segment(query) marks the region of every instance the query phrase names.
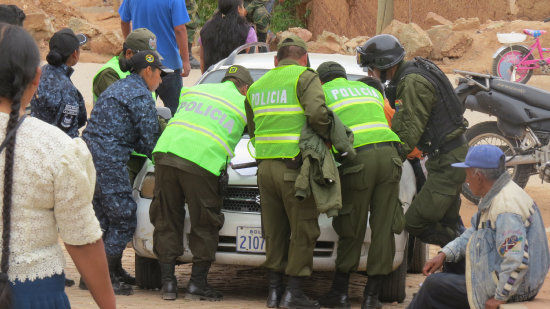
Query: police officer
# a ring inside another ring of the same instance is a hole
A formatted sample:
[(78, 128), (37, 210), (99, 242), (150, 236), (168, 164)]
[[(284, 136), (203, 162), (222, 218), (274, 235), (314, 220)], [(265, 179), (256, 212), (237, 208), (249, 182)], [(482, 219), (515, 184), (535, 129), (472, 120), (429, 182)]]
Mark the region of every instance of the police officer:
[[(398, 137), (391, 129), (386, 120), (383, 107), (384, 101), (382, 94), (376, 89), (358, 81), (348, 81), (345, 69), (338, 63), (330, 61), (321, 64), (317, 70), (322, 83), (327, 106), (354, 132), (354, 145), (357, 155), (354, 159), (344, 159), (340, 167), (343, 207), (333, 219), (332, 224), (339, 237), (337, 252), (335, 277), (330, 291), (320, 299), (321, 306), (333, 308), (351, 308), (348, 296), (349, 273), (357, 271), (368, 220), (372, 231), (367, 268), (368, 282), (366, 286), (362, 308), (381, 308), (378, 296), (381, 280), (392, 271), (393, 258), (395, 253), (394, 233), (400, 233), (404, 227), (403, 213), (398, 200), (399, 185), (402, 163), (396, 148), (400, 141)], [(395, 220), (401, 219), (401, 224), (392, 224)]]
[(413, 201), (406, 214), (406, 230), (426, 243), (435, 244), (443, 247), (461, 232), (461, 221), (459, 216), (461, 187), (466, 175), (463, 170), (452, 167), (451, 163), (464, 161), (468, 146), (464, 134), (467, 124), (463, 116), (463, 108), (455, 94), (449, 81), (437, 66), (425, 59), (418, 57), (411, 61), (404, 61), (405, 50), (398, 40), (393, 36), (385, 34), (373, 37), (362, 46), (357, 48), (359, 65), (367, 69), (383, 82), (390, 81), (386, 91), (387, 97), (397, 110), (392, 122), (392, 129), (400, 138), (403, 143), (400, 151), (402, 159), (416, 146), (428, 156), (426, 166), (428, 173), (426, 182)]
[[(331, 124), (325, 103), (324, 94), (317, 74), (313, 70), (306, 67), (308, 60), (307, 48), (305, 42), (297, 36), (292, 35), (280, 41), (274, 61), (276, 67), (268, 72), (251, 86), (247, 94), (247, 116), (248, 128), (255, 147), (255, 157), (260, 160), (258, 168), (258, 183), (261, 197), (262, 217), (262, 225), (266, 242), (266, 260), (263, 265), (270, 270), (267, 307), (298, 308), (319, 308), (319, 303), (305, 296), (301, 287), (303, 278), (312, 275), (313, 251), (320, 232), (318, 221), (319, 213), (312, 195), (303, 200), (296, 199), (294, 186), (301, 164), (300, 150), (298, 145), (300, 133), (306, 123), (329, 144), (329, 128)], [(282, 281), (283, 273), (290, 277), (285, 291)]]
[(227, 180), (226, 167), (243, 132), (246, 122), (244, 103), (246, 92), (253, 81), (248, 70), (240, 65), (230, 66), (220, 84), (203, 84), (188, 88), (182, 88), (178, 110), (163, 132), (154, 150), (155, 172), (156, 184), (150, 210), (150, 219), (155, 228), (153, 236), (153, 249), (160, 262), (162, 277), (162, 297), (166, 300), (174, 300), (177, 296), (177, 284), (174, 272), (176, 259), (183, 254), (183, 227), (185, 216), (184, 206), (187, 201), (191, 224), (189, 244), (193, 257), (192, 271), (187, 290), (187, 295), (210, 300), (220, 300), (224, 297), (207, 283), (207, 275), (218, 246), (219, 231), (224, 224), (224, 216), (221, 212), (223, 201), (223, 187)]
[(115, 294), (129, 295), (133, 293), (131, 286), (121, 281), (120, 274), (122, 254), (127, 244), (132, 238), (136, 225), (136, 204), (132, 197), (132, 188), (129, 181), (126, 164), (133, 149), (150, 157), (158, 136), (159, 128), (155, 104), (150, 92), (157, 88), (161, 81), (161, 72), (168, 73), (173, 71), (162, 66), (158, 54), (154, 51), (140, 51), (131, 58), (130, 65), (132, 74), (127, 77), (116, 82), (100, 95), (91, 115), (87, 126), (83, 133), (83, 138), (89, 147), (96, 168), (97, 178), (93, 201), (94, 210), (104, 232), (103, 236), (111, 280)]
[[(271, 12), (273, 8), (273, 4), (271, 3), (275, 0), (244, 0), (244, 6), (247, 12), (247, 20), (255, 25), (257, 34), (258, 42), (267, 42), (267, 34), (269, 30), (269, 26), (271, 21)], [(285, 0), (279, 0), (279, 3), (283, 3)]]
[(145, 28), (137, 28), (128, 35), (123, 44), (123, 48), (121, 54), (112, 58), (100, 68), (100, 69), (93, 78), (92, 87), (94, 105), (101, 93), (107, 89), (112, 84), (120, 79), (127, 77), (130, 73), (127, 69), (129, 61), (136, 52), (150, 50), (156, 51), (157, 43), (156, 37), (152, 32)]
[(87, 37), (82, 34), (75, 35), (71, 29), (65, 28), (55, 33), (49, 41), (49, 46), (50, 50), (46, 58), (48, 63), (42, 67), (42, 73), (38, 89), (31, 101), (31, 116), (35, 117), (53, 125), (58, 127), (72, 137), (79, 137), (78, 129), (82, 127), (86, 124), (87, 114), (84, 100), (81, 94), (71, 81), (70, 77), (75, 70), (71, 67), (78, 63), (80, 55), (80, 46), (87, 42)]
[[(129, 68), (129, 61), (133, 55), (140, 51), (156, 50), (157, 46), (156, 36), (152, 32), (145, 28), (138, 28), (131, 32), (123, 43), (123, 49), (121, 54), (110, 59), (98, 72), (94, 77), (92, 85), (93, 93), (93, 97), (94, 105), (101, 93), (107, 89), (113, 83), (130, 75)], [(131, 184), (133, 184), (135, 178), (143, 166), (147, 157), (133, 151), (127, 164)], [(124, 276), (124, 282), (131, 284), (135, 284), (135, 279)], [(156, 99), (156, 94), (152, 92), (153, 98)]]
[(187, 29), (188, 45), (189, 60), (190, 62), (191, 68), (196, 69), (200, 69), (200, 63), (192, 54), (192, 46), (194, 39), (196, 31), (200, 24), (200, 18), (198, 14), (198, 6), (195, 0), (185, 0), (186, 6), (190, 21), (185, 25)]

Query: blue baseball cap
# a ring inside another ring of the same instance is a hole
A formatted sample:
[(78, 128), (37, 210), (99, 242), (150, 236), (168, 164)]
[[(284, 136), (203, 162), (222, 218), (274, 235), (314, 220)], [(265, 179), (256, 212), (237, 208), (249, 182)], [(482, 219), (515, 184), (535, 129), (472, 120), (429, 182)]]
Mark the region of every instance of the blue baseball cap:
[(499, 168), (500, 163), (505, 160), (505, 155), (499, 147), (492, 145), (478, 145), (470, 147), (464, 162), (450, 164), (454, 167), (465, 168), (479, 168), (490, 169)]

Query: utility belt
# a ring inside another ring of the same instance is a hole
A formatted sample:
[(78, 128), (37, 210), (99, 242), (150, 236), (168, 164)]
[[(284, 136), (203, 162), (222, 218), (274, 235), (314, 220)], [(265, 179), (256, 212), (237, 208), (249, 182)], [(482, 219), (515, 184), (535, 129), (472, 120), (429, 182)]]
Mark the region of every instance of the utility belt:
[(469, 143), (468, 142), (464, 134), (461, 134), (461, 135), (447, 142), (440, 147), (430, 152), (425, 152), (426, 155), (430, 158), (436, 158), (440, 155), (445, 154), (467, 143)]
[(381, 142), (368, 144), (355, 148), (356, 152), (358, 152), (372, 149), (386, 147), (397, 147), (397, 143), (392, 141), (388, 141), (390, 142)]

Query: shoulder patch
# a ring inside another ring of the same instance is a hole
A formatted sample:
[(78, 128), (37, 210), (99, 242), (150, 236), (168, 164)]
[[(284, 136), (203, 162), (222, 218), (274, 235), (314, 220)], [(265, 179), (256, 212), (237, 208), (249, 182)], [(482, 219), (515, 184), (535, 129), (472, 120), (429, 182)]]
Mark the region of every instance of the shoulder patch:
[(501, 256), (503, 256), (508, 252), (520, 252), (520, 249), (515, 247), (524, 239), (521, 237), (516, 236), (518, 235), (512, 235), (504, 240), (504, 241), (499, 247), (498, 251)]

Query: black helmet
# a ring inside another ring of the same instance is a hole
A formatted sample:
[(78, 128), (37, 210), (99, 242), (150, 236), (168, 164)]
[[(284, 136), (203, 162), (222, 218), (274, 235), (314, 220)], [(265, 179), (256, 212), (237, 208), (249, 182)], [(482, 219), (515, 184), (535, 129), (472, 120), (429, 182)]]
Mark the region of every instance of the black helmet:
[(386, 70), (400, 62), (405, 57), (405, 50), (397, 38), (392, 35), (383, 34), (381, 35), (377, 35), (371, 38), (362, 46), (356, 48), (357, 54), (357, 63), (362, 67), (366, 67), (375, 68), (381, 70)]

